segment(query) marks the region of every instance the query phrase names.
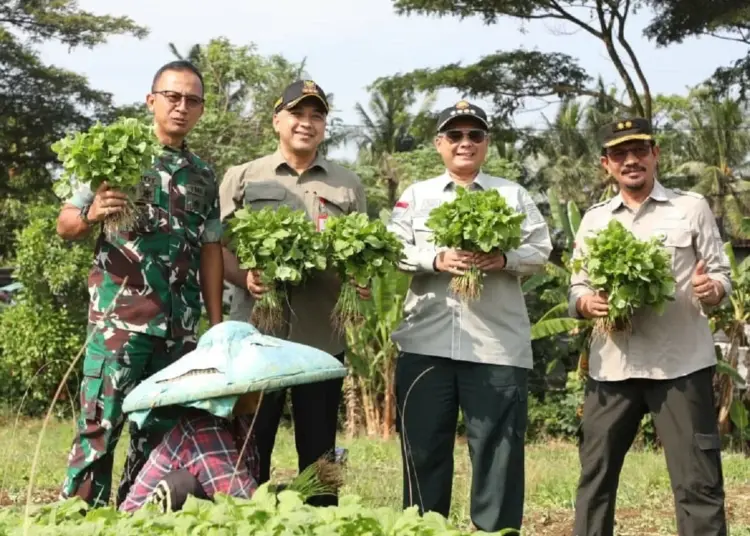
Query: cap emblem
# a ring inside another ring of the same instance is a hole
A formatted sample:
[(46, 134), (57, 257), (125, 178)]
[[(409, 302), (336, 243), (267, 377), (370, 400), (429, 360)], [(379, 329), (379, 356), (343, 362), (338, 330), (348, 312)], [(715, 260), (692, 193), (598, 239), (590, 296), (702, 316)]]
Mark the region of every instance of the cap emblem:
[(310, 80), (307, 80), (303, 82), (302, 92), (306, 94), (316, 94), (318, 93), (315, 82)]

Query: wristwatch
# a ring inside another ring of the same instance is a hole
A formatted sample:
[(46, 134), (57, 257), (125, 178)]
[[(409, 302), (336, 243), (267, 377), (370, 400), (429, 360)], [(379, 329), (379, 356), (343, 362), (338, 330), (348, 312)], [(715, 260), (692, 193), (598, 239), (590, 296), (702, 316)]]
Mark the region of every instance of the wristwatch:
[(83, 206), (80, 211), (79, 215), (86, 225), (91, 225), (93, 222), (87, 216), (91, 206), (91, 202)]

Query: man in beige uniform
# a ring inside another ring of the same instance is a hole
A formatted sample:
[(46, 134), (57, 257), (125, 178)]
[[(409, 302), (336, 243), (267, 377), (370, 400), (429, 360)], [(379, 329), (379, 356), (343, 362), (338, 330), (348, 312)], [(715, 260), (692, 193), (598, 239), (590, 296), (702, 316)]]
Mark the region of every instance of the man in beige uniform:
[[(297, 210), (304, 210), (321, 232), (325, 228), (327, 218), (355, 212), (366, 212), (365, 191), (360, 179), (352, 172), (320, 155), (317, 149), (324, 138), (329, 105), (323, 90), (314, 81), (298, 81), (287, 87), (275, 105), (274, 128), (279, 136), (279, 147), (273, 154), (230, 168), (220, 186), (221, 220), (226, 223), (236, 210), (245, 206), (254, 210), (285, 205)], [(283, 329), (271, 335), (318, 348), (344, 360), (345, 338), (335, 333), (331, 326), (330, 316), (338, 297), (341, 283), (335, 273), (330, 270), (297, 287), (288, 287)], [(299, 471), (301, 471), (321, 457), (334, 452), (342, 381), (334, 380), (291, 388)], [(230, 314), (232, 320), (249, 321), (254, 302), (266, 289), (261, 285), (257, 274), (240, 269), (234, 253), (224, 248), (225, 279), (234, 286)], [(285, 391), (265, 396), (257, 415), (255, 427), (260, 458), (260, 484), (269, 480), (272, 450), (286, 395)], [(336, 505), (337, 497), (322, 496), (311, 499), (310, 503), (318, 505)], [(359, 288), (361, 297), (368, 297), (368, 291)]]
[[(640, 117), (614, 122), (603, 129), (602, 164), (619, 183), (620, 193), (611, 200), (592, 206), (583, 217), (576, 239), (574, 258), (582, 255), (587, 248), (584, 240), (616, 218), (640, 239), (660, 236), (671, 257), (676, 283), (675, 301), (668, 304), (662, 316), (648, 309), (635, 312), (631, 334), (620, 333), (592, 340), (580, 438), (581, 474), (576, 503), (575, 536), (613, 535), (615, 500), (621, 468), (645, 412), (650, 411), (663, 446), (674, 495), (679, 535), (687, 536), (727, 535), (719, 438), (714, 405), (712, 378), (716, 362), (713, 342), (706, 312), (731, 293), (730, 270), (714, 217), (705, 199), (698, 194), (665, 188), (654, 178), (660, 149), (654, 144), (650, 123)], [(607, 315), (607, 298), (590, 285), (585, 270), (572, 275), (569, 295), (571, 316), (593, 318)]]

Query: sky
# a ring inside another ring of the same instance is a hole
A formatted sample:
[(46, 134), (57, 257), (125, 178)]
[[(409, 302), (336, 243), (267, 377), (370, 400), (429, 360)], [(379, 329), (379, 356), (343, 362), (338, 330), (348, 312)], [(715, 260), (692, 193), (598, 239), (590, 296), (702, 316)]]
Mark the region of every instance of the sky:
[[(262, 55), (278, 53), (293, 61), (306, 61), (306, 70), (325, 91), (334, 93), (334, 114), (348, 124), (359, 124), (354, 108), (356, 103), (368, 104), (367, 86), (378, 77), (456, 62), (467, 64), (496, 51), (520, 48), (550, 52), (563, 52), (576, 58), (593, 77), (601, 75), (605, 81), (623, 87), (601, 43), (581, 30), (557, 21), (535, 21), (527, 24), (508, 18), (488, 27), (478, 18), (435, 17), (418, 15), (397, 16), (391, 0), (277, 0), (267, 1), (213, 0), (209, 2), (197, 0), (79, 0), (79, 7), (99, 14), (126, 15), (150, 30), (148, 37), (142, 40), (127, 36), (117, 36), (92, 50), (74, 49), (52, 42), (37, 47), (44, 61), (86, 75), (93, 87), (112, 93), (116, 104), (128, 104), (144, 100), (153, 74), (163, 63), (174, 59), (168, 47), (170, 41), (185, 53), (191, 45), (222, 36), (239, 45), (254, 44)], [(653, 93), (685, 93), (688, 87), (701, 82), (719, 66), (728, 64), (746, 53), (745, 45), (711, 38), (693, 39), (668, 48), (658, 48), (640, 35), (650, 15), (645, 11), (632, 19), (628, 35), (645, 71)], [(555, 107), (542, 107), (538, 101), (516, 115), (515, 120), (518, 125), (543, 127), (542, 113), (551, 118)], [(448, 107), (460, 97), (454, 91), (440, 92), (436, 108)], [(354, 148), (350, 145), (333, 152), (332, 157), (352, 157)]]

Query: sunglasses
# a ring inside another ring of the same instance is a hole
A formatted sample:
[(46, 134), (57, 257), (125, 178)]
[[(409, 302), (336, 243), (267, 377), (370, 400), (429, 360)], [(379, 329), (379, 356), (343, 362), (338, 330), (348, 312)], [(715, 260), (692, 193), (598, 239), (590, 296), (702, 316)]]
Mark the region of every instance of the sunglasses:
[(480, 129), (471, 129), (466, 131), (457, 129), (450, 129), (440, 134), (452, 143), (458, 143), (462, 141), (466, 135), (471, 142), (478, 144), (484, 142), (487, 136), (487, 132)]
[(622, 162), (627, 158), (628, 154), (633, 154), (638, 159), (643, 159), (652, 153), (652, 146), (649, 144), (645, 144), (628, 147), (608, 149), (605, 153), (606, 157), (616, 162)]
[(179, 105), (183, 98), (185, 99), (187, 108), (196, 108), (204, 103), (204, 99), (198, 96), (188, 94), (184, 94), (173, 91), (164, 90), (155, 92), (153, 93), (163, 95), (170, 104), (175, 105)]

